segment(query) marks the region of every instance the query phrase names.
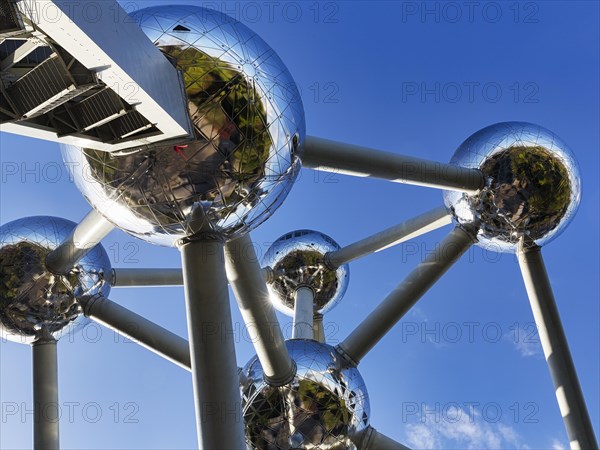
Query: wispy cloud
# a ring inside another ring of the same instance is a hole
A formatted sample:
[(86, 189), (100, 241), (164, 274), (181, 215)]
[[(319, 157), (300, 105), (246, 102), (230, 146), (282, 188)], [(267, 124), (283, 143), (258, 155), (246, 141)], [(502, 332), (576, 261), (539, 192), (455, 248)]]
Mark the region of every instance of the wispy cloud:
[(510, 330), (510, 332), (504, 335), (504, 338), (512, 343), (516, 351), (518, 351), (521, 356), (526, 357), (534, 357), (539, 358), (543, 357), (543, 353), (538, 333), (533, 322), (525, 326), (521, 325)]
[(406, 425), (406, 444), (415, 449), (439, 449), (444, 448), (477, 449), (503, 449), (507, 448), (524, 449), (528, 447), (520, 442), (520, 435), (511, 427), (504, 424), (487, 422), (478, 414), (474, 412), (469, 414), (467, 410), (456, 408), (456, 412), (450, 412), (449, 416), (458, 417), (457, 421), (437, 420), (425, 420), (421, 423), (411, 424)]
[(567, 448), (567, 446), (563, 443), (557, 439), (553, 439), (551, 445), (551, 449), (554, 450), (566, 450)]

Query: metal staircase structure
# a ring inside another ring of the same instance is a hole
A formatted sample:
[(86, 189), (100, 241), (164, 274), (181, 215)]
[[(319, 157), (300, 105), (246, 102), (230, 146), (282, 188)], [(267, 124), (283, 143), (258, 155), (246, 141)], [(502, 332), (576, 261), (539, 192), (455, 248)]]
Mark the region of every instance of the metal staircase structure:
[[(78, 55), (74, 55), (51, 36), (52, 20), (39, 13), (42, 2), (31, 2), (15, 0), (0, 0), (0, 126), (2, 130), (107, 151), (129, 150), (157, 142), (175, 139), (183, 140), (191, 134), (181, 73), (147, 40), (140, 44), (150, 44), (166, 76), (160, 78), (170, 87), (176, 98), (165, 110), (167, 116), (178, 119), (179, 127), (163, 126), (151, 117), (156, 108), (148, 101), (144, 106), (143, 99), (125, 99), (118, 91), (127, 91), (120, 82), (110, 87), (103, 78), (104, 73), (115, 68), (111, 65), (95, 68), (86, 66)], [(76, 11), (70, 10), (65, 16), (84, 38), (93, 33), (94, 22), (77, 20)], [(92, 38), (97, 45), (99, 53), (104, 52), (104, 41)], [(63, 33), (58, 40), (68, 41), (74, 38)], [(45, 2), (58, 9), (64, 2)], [(143, 88), (135, 81), (132, 89), (139, 92)], [(115, 8), (116, 3), (103, 1)], [(133, 73), (131, 77), (134, 81), (139, 74)], [(133, 52), (139, 50), (134, 44)], [(115, 40), (107, 34), (105, 38)], [(129, 68), (119, 68), (126, 72)], [(149, 50), (142, 48), (140, 52)]]

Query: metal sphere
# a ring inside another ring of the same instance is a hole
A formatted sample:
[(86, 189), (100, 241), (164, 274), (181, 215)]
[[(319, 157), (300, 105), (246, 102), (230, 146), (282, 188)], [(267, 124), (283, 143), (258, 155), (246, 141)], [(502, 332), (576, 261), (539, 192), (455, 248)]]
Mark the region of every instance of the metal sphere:
[(357, 368), (342, 368), (343, 360), (336, 350), (329, 345), (310, 340), (288, 340), (286, 344), (290, 355), (297, 365), (297, 374), (291, 383), (281, 387), (273, 387), (264, 382), (262, 367), (256, 356), (243, 368), (241, 392), (247, 444), (249, 449), (345, 449), (357, 449), (351, 440), (369, 426), (370, 407), (366, 386)]
[(325, 260), (325, 256), (328, 252), (337, 251), (340, 247), (331, 237), (319, 232), (310, 230), (300, 230), (283, 235), (273, 243), (263, 258), (262, 265), (271, 269), (272, 280), (268, 284), (271, 299), (275, 307), (284, 314), (294, 316), (295, 293), (298, 288), (303, 286), (310, 287), (314, 293), (314, 313), (325, 313), (335, 306), (342, 298), (347, 288), (349, 280), (349, 268), (347, 264), (341, 266), (336, 269), (329, 266)]
[(304, 112), (299, 92), (289, 72), (277, 54), (257, 35), (241, 23), (223, 14), (200, 7), (167, 5), (147, 8), (134, 12), (131, 16), (148, 36), (182, 71), (195, 135), (190, 141), (155, 146), (119, 156), (89, 148), (63, 147), (63, 157), (73, 170), (76, 185), (92, 205), (114, 224), (132, 235), (157, 245), (174, 246), (181, 239), (206, 230), (216, 231), (228, 239), (239, 237), (262, 223), (280, 206), (291, 188), (300, 168), (297, 152), (305, 137)]
[(461, 144), (451, 160), (451, 164), (482, 170), (486, 180), (486, 186), (476, 194), (467, 194), (455, 191), (445, 191), (444, 196), (445, 203), (459, 224), (476, 226), (478, 230), (477, 236), (479, 245), (497, 251), (514, 252), (522, 239), (524, 245), (544, 245), (562, 232), (574, 215), (580, 202), (581, 186), (578, 167), (571, 151), (561, 139), (549, 130), (537, 125), (521, 122), (506, 122), (496, 124), (478, 131)]
[(76, 224), (68, 220), (56, 217), (36, 216), (10, 222), (0, 227), (0, 337), (16, 342), (31, 343), (43, 335), (49, 334), (56, 339), (85, 325), (89, 321), (83, 314), (79, 300), (82, 296), (101, 295), (108, 296), (110, 289), (111, 263), (102, 246), (98, 245), (79, 262), (68, 275), (55, 275), (48, 271), (45, 264), (46, 256), (70, 235)]

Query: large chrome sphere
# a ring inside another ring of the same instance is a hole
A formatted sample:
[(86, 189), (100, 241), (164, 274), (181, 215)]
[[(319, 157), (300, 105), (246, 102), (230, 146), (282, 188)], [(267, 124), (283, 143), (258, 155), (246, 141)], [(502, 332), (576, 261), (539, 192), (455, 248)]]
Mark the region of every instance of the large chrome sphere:
[(525, 245), (543, 245), (562, 232), (573, 216), (580, 202), (581, 188), (578, 168), (575, 159), (566, 144), (552, 132), (540, 126), (522, 122), (507, 122), (496, 124), (478, 131), (461, 144), (451, 160), (451, 164), (482, 170), (487, 183), (480, 192), (470, 195), (455, 191), (445, 191), (444, 196), (446, 205), (460, 224), (474, 224), (478, 229), (478, 241), (481, 246), (499, 251), (515, 251), (521, 239)]
[(88, 148), (64, 147), (63, 157), (73, 169), (76, 184), (88, 201), (110, 221), (130, 234), (155, 244), (173, 246), (180, 239), (208, 229), (220, 232), (228, 239), (241, 235), (262, 223), (280, 206), (293, 184), (300, 167), (296, 152), (305, 135), (304, 112), (299, 92), (289, 72), (277, 54), (257, 35), (245, 26), (226, 15), (196, 6), (165, 5), (143, 9), (133, 13), (132, 17), (147, 35), (183, 72), (190, 116), (194, 125), (195, 135), (191, 141), (159, 145), (151, 149), (118, 156)]
[(245, 424), (247, 445), (249, 449), (335, 449), (344, 450), (357, 448), (350, 440), (369, 425), (370, 407), (366, 387), (360, 374), (356, 368), (341, 369), (343, 361), (335, 349), (329, 345), (310, 340), (291, 340), (286, 342), (288, 350), (297, 367), (297, 374), (290, 384), (280, 387), (273, 387), (264, 382), (262, 367), (256, 356), (243, 368), (242, 385), (242, 405)]
[(271, 269), (272, 273), (272, 279), (268, 286), (272, 302), (277, 309), (285, 314), (293, 316), (296, 290), (303, 286), (310, 287), (314, 293), (314, 312), (325, 313), (336, 305), (342, 298), (347, 288), (349, 280), (349, 268), (347, 264), (336, 268), (332, 268), (326, 264), (325, 255), (340, 248), (338, 244), (330, 237), (320, 232), (308, 230), (300, 230), (286, 234), (275, 241), (266, 253), (262, 261), (262, 265)]
[(69, 332), (73, 332), (87, 323), (78, 299), (83, 296), (101, 294), (108, 297), (110, 290), (111, 263), (102, 246), (98, 245), (79, 262), (68, 275), (55, 275), (48, 271), (45, 264), (46, 256), (60, 244), (71, 232), (75, 227), (75, 223), (61, 218), (41, 216), (25, 218), (8, 223), (0, 227), (0, 337), (23, 343), (31, 343), (43, 334), (48, 333), (57, 339)]

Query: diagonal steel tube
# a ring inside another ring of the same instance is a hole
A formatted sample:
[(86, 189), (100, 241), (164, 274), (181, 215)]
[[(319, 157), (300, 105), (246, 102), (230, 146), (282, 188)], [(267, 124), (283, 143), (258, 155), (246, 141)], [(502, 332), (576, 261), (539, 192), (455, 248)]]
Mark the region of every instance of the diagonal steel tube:
[(99, 213), (95, 210), (91, 210), (76, 227), (67, 239), (46, 256), (46, 266), (52, 272), (58, 274), (68, 274), (78, 261), (88, 253), (105, 237), (114, 229), (113, 225)]
[(272, 305), (262, 269), (259, 264), (254, 247), (248, 234), (237, 239), (228, 242), (225, 246), (226, 265), (227, 275), (245, 323), (252, 337), (253, 344), (264, 371), (266, 381), (273, 386), (279, 386), (289, 383), (293, 378), (296, 372), (296, 367), (290, 357), (284, 342), (284, 338)]
[(147, 287), (170, 286), (179, 286), (183, 285), (183, 274), (181, 269), (175, 268), (114, 268), (112, 274), (112, 279), (111, 286), (124, 288), (133, 287)]
[(97, 322), (123, 335), (155, 353), (186, 369), (191, 370), (189, 347), (188, 341), (126, 308), (108, 299), (98, 296), (81, 299), (85, 315)]
[(195, 406), (199, 448), (204, 449), (225, 448), (235, 450), (245, 450), (245, 437), (241, 409), (238, 368), (236, 362), (234, 339), (225, 267), (223, 243), (218, 236), (207, 234), (196, 240), (182, 242), (180, 246), (182, 257), (185, 295)]
[[(111, 286), (117, 288), (150, 287), (158, 287), (183, 286), (183, 269), (173, 268), (114, 268), (112, 274)], [(261, 269), (261, 274), (264, 280), (268, 280), (271, 275), (270, 268)]]
[(399, 443), (379, 432), (370, 426), (362, 432), (357, 438), (353, 439), (356, 444), (357, 444), (358, 450), (410, 450), (409, 448)]
[(473, 234), (457, 226), (442, 242), (437, 250), (432, 253), (411, 272), (381, 303), (369, 316), (361, 322), (358, 326), (337, 348), (351, 364), (357, 365), (360, 361), (410, 309), (427, 291), (460, 257), (471, 245), (474, 241)]
[(307, 136), (301, 149), (300, 156), (303, 167), (363, 177), (374, 177), (402, 183), (418, 185), (442, 189), (456, 190), (473, 193), (484, 187), (485, 181), (482, 173), (475, 169), (469, 169), (447, 164), (356, 146), (315, 137)]
[(58, 374), (57, 341), (49, 335), (36, 341), (32, 345), (33, 383), (34, 420), (33, 433), (33, 449), (38, 450), (56, 450), (60, 449), (59, 436), (59, 421), (60, 413), (58, 399)]
[(332, 267), (338, 267), (353, 260), (401, 243), (444, 226), (452, 222), (451, 217), (445, 207), (439, 207), (413, 218), (349, 245), (326, 255), (326, 261)]
[(598, 449), (598, 445), (595, 437), (594, 432), (563, 327), (543, 259), (540, 247), (536, 246), (526, 248), (521, 246), (518, 253), (518, 258), (521, 271), (547, 363), (555, 389), (557, 399), (572, 449)]

